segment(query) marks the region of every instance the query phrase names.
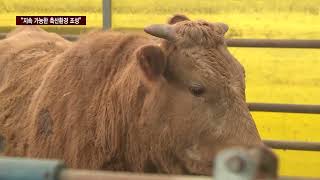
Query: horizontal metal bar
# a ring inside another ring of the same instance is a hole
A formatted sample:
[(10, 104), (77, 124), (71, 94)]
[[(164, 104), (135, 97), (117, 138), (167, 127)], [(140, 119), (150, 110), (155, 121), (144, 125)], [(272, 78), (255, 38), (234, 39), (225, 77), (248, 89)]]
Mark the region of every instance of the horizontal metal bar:
[[(279, 48), (320, 48), (320, 40), (291, 40), (285, 39), (281, 40), (277, 39), (227, 39), (226, 42), (228, 46), (233, 47), (258, 47)], [(63, 34), (65, 35), (60, 35), (62, 36), (66, 39), (73, 41), (74, 41), (79, 37), (76, 35), (71, 35)], [(4, 38), (6, 34), (7, 33), (0, 33), (0, 39)]]
[[(135, 173), (131, 172), (120, 172), (96, 170), (87, 170), (71, 169), (67, 169), (62, 161), (58, 160), (32, 159), (28, 158), (14, 157), (6, 157), (4, 156), (0, 158), (0, 179), (17, 180), (34, 180), (38, 179), (40, 180), (44, 179), (49, 180), (90, 180), (94, 179), (101, 180), (214, 180), (215, 178), (210, 176), (180, 175), (156, 174)], [(311, 178), (297, 177), (293, 177), (281, 176), (278, 180), (312, 180)], [(225, 163), (226, 158), (220, 162), (218, 158), (216, 163)]]
[[(59, 176), (59, 180), (89, 180), (93, 179), (100, 180), (214, 180), (214, 178), (206, 176), (195, 176), (175, 175), (171, 175), (149, 174), (139, 174), (135, 173), (119, 172), (101, 171), (79, 170), (65, 169), (67, 170), (63, 170)], [(277, 179), (280, 180), (316, 180), (315, 178), (295, 177), (281, 177)]]
[(248, 108), (249, 106), (250, 111), (254, 111), (271, 112), (278, 112), (297, 113), (303, 113), (320, 114), (320, 105), (310, 105), (292, 104), (281, 104), (263, 103), (248, 103)]
[(0, 180), (51, 180), (55, 180), (58, 173), (65, 167), (62, 161), (56, 160), (46, 160), (34, 159), (15, 157), (10, 157), (0, 156)]
[(79, 37), (79, 35), (62, 35), (62, 37), (70, 41), (76, 41)]
[(320, 151), (320, 142), (310, 142), (292, 141), (283, 141), (267, 140), (263, 140), (264, 143), (268, 146), (274, 149), (292, 150), (296, 150), (311, 151)]
[(93, 179), (102, 180), (211, 180), (213, 179), (210, 177), (198, 176), (189, 176), (167, 175), (145, 174), (130, 173), (122, 172), (115, 172), (101, 171), (79, 170), (74, 170), (68, 169), (61, 172), (59, 180), (89, 180)]
[(256, 47), (280, 48), (320, 48), (320, 40), (300, 40), (276, 39), (227, 39), (226, 42), (228, 46), (233, 47)]

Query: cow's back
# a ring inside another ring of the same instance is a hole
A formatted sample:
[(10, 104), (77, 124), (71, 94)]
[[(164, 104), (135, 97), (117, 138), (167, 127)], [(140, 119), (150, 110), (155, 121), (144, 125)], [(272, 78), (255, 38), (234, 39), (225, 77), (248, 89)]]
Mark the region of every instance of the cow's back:
[[(36, 93), (30, 106), (30, 110), (28, 130), (29, 144), (27, 151), (27, 155), (31, 157), (46, 158), (63, 159), (68, 167), (76, 168), (97, 169), (106, 167), (111, 162), (116, 166), (116, 159), (121, 157), (121, 138), (126, 136), (118, 134), (127, 133), (125, 119), (120, 116), (122, 111), (129, 111), (129, 109), (137, 105), (129, 105), (129, 99), (121, 96), (127, 93), (134, 92), (138, 85), (136, 72), (129, 73), (130, 79), (127, 78), (128, 72), (138, 62), (134, 61), (135, 56), (134, 51), (145, 43), (151, 42), (147, 38), (134, 35), (129, 35), (117, 32), (93, 32), (83, 37), (70, 48), (62, 54), (48, 70), (40, 87)], [(125, 113), (128, 117), (133, 118), (129, 113)], [(128, 105), (127, 107), (120, 104), (122, 102)], [(120, 169), (120, 167), (114, 167), (114, 169)], [(124, 85), (127, 87), (119, 87)]]
[(37, 27), (20, 27), (7, 35), (6, 39), (0, 40), (0, 122), (0, 135), (4, 136), (6, 142), (6, 149), (12, 150), (6, 154), (9, 155), (23, 155), (25, 149), (27, 145), (17, 143), (18, 141), (22, 142), (23, 140), (22, 132), (27, 124), (26, 113), (33, 94), (39, 86), (48, 67), (57, 55), (61, 54), (71, 44), (56, 34), (48, 33)]

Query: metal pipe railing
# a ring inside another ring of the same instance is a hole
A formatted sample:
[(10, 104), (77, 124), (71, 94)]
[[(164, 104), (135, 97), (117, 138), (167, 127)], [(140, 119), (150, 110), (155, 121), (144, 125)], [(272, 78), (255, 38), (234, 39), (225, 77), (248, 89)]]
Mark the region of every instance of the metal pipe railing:
[(274, 149), (292, 150), (296, 150), (311, 151), (320, 151), (320, 142), (310, 142), (292, 141), (283, 141), (267, 140), (263, 140), (264, 143), (268, 146)]
[[(254, 156), (250, 156), (247, 152), (235, 149), (228, 149), (218, 154), (215, 160), (213, 170), (213, 176), (180, 175), (134, 173), (130, 172), (119, 172), (96, 170), (70, 169), (66, 167), (64, 162), (59, 160), (51, 160), (10, 157), (0, 157), (0, 179), (13, 180), (94, 180), (167, 180), (211, 180), (218, 179), (216, 180), (235, 179), (251, 180), (254, 178), (249, 174), (254, 174), (258, 172), (258, 169), (249, 169), (259, 165), (259, 161)], [(228, 163), (232, 159), (240, 160), (243, 168), (237, 170), (239, 171), (234, 171), (232, 164)], [(312, 180), (312, 178), (298, 177), (279, 177), (278, 180)], [(243, 178), (227, 178), (238, 175)], [(268, 177), (276, 172), (268, 172)], [(221, 172), (218, 175), (217, 172)]]
[(277, 112), (296, 113), (303, 113), (320, 114), (320, 105), (311, 105), (293, 104), (281, 104), (263, 103), (248, 103), (248, 104), (250, 111), (254, 111), (271, 112)]
[[(98, 171), (82, 170), (78, 170), (66, 169), (61, 172), (59, 176), (59, 180), (90, 180), (94, 179), (101, 180), (212, 180), (216, 179), (208, 176), (197, 176), (175, 175), (170, 175), (148, 174), (142, 174), (132, 173), (118, 172)], [(279, 177), (278, 180), (316, 180), (315, 178), (295, 177)]]
[(169, 175), (145, 174), (129, 173), (121, 172), (123, 173), (117, 172), (96, 171), (84, 170), (74, 170), (66, 169), (60, 173), (60, 177), (59, 180), (91, 180), (95, 179), (100, 180), (213, 180), (213, 178), (211, 177), (199, 176), (195, 176)]
[(229, 47), (251, 47), (262, 48), (260, 47), (267, 48), (320, 48), (320, 40), (297, 40), (279, 39), (227, 39), (226, 42)]

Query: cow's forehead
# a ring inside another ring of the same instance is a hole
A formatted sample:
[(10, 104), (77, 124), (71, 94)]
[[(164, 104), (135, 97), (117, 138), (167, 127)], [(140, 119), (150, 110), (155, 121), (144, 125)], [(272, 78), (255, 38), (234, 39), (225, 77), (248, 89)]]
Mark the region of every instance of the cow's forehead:
[(176, 49), (176, 52), (171, 52), (172, 56), (169, 57), (169, 63), (168, 63), (170, 71), (172, 77), (182, 82), (195, 81), (203, 82), (204, 84), (219, 83), (228, 83), (233, 76), (240, 73), (239, 71), (235, 71), (236, 62), (231, 62), (226, 60), (224, 56), (215, 48), (208, 49), (200, 48), (190, 48), (188, 49)]
[(183, 21), (178, 23), (174, 25), (174, 27), (177, 37), (176, 45), (179, 46), (195, 46), (212, 47), (216, 47), (218, 43), (219, 44), (223, 43), (224, 41), (224, 32), (222, 28), (222, 27), (217, 24), (207, 22), (202, 20), (197, 20), (199, 21)]

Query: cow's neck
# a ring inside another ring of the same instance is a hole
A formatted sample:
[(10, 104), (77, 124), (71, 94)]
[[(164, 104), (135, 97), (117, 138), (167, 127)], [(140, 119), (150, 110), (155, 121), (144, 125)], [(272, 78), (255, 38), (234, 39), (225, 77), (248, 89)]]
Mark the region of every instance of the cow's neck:
[[(123, 62), (122, 67), (115, 72), (109, 82), (107, 82), (104, 88), (106, 100), (107, 101), (105, 105), (107, 112), (107, 117), (105, 125), (107, 129), (113, 131), (113, 133), (109, 134), (109, 140), (112, 145), (112, 149), (114, 149), (111, 154), (117, 158), (111, 161), (120, 161), (119, 170), (127, 170), (138, 171), (143, 169), (129, 169), (129, 167), (138, 167), (136, 166), (129, 166), (133, 159), (129, 160), (127, 154), (131, 154), (131, 157), (137, 158), (135, 161), (143, 160), (134, 155), (141, 151), (140, 146), (135, 142), (139, 142), (137, 134), (138, 129), (137, 125), (138, 123), (147, 89), (143, 84), (142, 75), (137, 64), (137, 62), (134, 51), (140, 47), (136, 44), (135, 48), (130, 51), (130, 54), (124, 55), (122, 54), (119, 61)], [(108, 167), (108, 163), (105, 163), (103, 169), (112, 169), (112, 167)], [(110, 137), (114, 135), (114, 138)], [(135, 163), (139, 165), (139, 162)]]

